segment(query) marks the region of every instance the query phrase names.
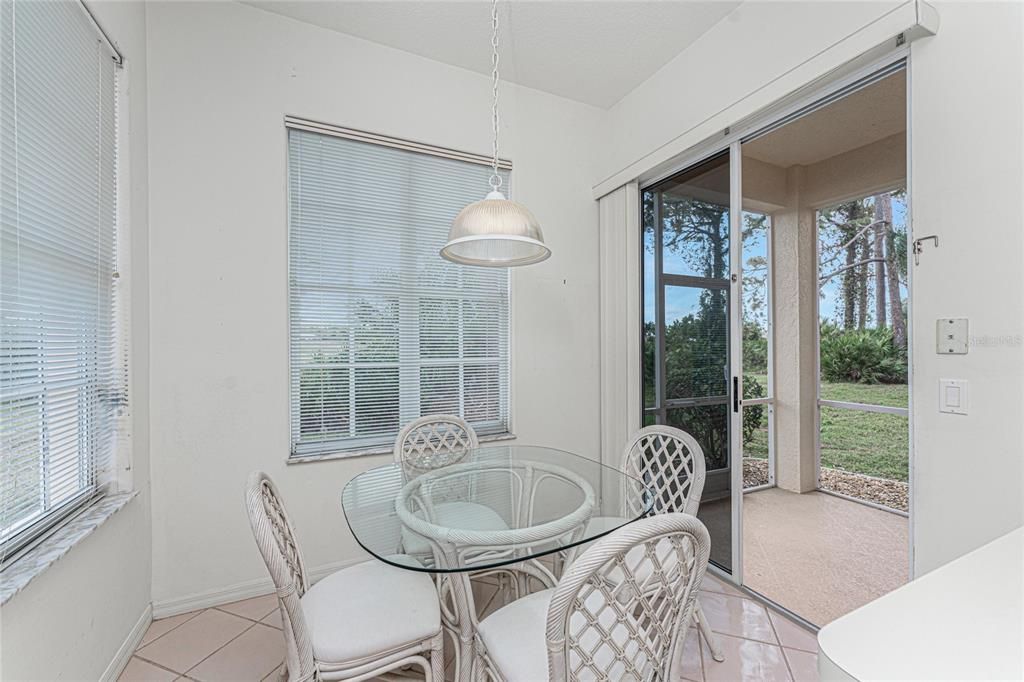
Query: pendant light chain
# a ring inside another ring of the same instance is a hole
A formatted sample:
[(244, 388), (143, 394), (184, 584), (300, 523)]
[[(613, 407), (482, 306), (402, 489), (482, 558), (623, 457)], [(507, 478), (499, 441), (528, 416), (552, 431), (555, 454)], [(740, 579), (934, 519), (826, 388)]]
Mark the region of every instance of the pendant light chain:
[(465, 206), (453, 220), (446, 243), (440, 252), (442, 258), (458, 264), (502, 268), (523, 266), (541, 262), (551, 255), (551, 251), (545, 244), (539, 222), (527, 208), (507, 198), (500, 190), (503, 183), (499, 170), (499, 131), (500, 125), (498, 105), (499, 71), (499, 33), (498, 0), (491, 0), (492, 94), (492, 110), (493, 152), (489, 182), (491, 192), (483, 199)]
[(499, 160), (498, 153), (499, 120), (498, 105), (499, 62), (498, 11), (498, 0), (492, 0), (491, 14), (492, 26), (491, 44), (492, 48), (492, 121), (493, 143), (492, 174), (488, 180), (493, 192), (498, 192), (503, 182), (498, 171)]

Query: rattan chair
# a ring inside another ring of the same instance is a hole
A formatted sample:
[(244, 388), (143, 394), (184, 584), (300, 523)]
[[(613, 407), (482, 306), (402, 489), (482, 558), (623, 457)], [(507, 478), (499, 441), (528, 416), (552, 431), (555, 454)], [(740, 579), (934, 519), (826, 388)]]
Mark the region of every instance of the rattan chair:
[(437, 591), (428, 574), (399, 568), (373, 561), (360, 563), (340, 570), (311, 585), (304, 567), (302, 556), (276, 486), (264, 472), (254, 472), (249, 478), (246, 493), (246, 507), (255, 540), (275, 584), (286, 647), (285, 669), (281, 678), (293, 681), (320, 680), (362, 680), (402, 668), (417, 667), (422, 668), (426, 681), (443, 680), (443, 639)]
[[(407, 424), (396, 437), (393, 453), (395, 461), (401, 468), (406, 481), (462, 462), (471, 451), (480, 446), (474, 429), (462, 418), (452, 415), (425, 415)], [(430, 521), (440, 526), (472, 529), (478, 531), (507, 531), (509, 526), (499, 513), (490, 507), (466, 500), (474, 496), (465, 487), (475, 485), (471, 479), (463, 478), (452, 483), (448, 501), (442, 500), (432, 505)], [(445, 626), (452, 640), (456, 672), (467, 663), (460, 651), (471, 644), (471, 622), (474, 616), (462, 613), (455, 602), (453, 581), (462, 580), (438, 574), (436, 578)], [(401, 551), (414, 557), (425, 565), (431, 565), (437, 560), (435, 543), (407, 528), (402, 528)], [(468, 575), (474, 580), (493, 575), (505, 593), (518, 592), (519, 583), (513, 580), (517, 573), (513, 568), (473, 572)]]
[[(634, 519), (650, 505), (653, 513), (681, 513), (697, 515), (705, 480), (705, 458), (701, 447), (692, 436), (681, 430), (663, 425), (654, 425), (643, 428), (632, 436), (624, 449), (622, 471), (628, 475), (621, 493), (623, 516)], [(724, 660), (724, 655), (704, 615), (698, 599), (694, 612), (694, 618), (716, 662)], [(596, 534), (596, 528), (609, 525), (616, 527), (622, 524), (622, 517), (593, 517), (588, 528), (588, 534)]]
[(410, 422), (399, 433), (395, 441), (394, 452), (395, 460), (410, 477), (460, 462), (468, 452), (480, 446), (474, 429), (462, 418), (451, 415), (427, 415)]
[[(393, 452), (396, 463), (401, 467), (406, 480), (461, 462), (470, 451), (480, 446), (474, 429), (464, 419), (451, 415), (426, 415), (415, 420), (404, 427), (397, 436)], [(453, 486), (451, 501), (438, 503), (434, 509), (434, 521), (440, 525), (462, 527), (468, 520), (476, 530), (508, 530), (508, 525), (497, 512), (489, 507), (460, 499), (467, 497)], [(402, 550), (426, 563), (433, 561), (432, 549), (426, 540), (404, 530), (402, 538)]]
[(517, 600), (488, 616), (478, 626), (477, 645), (481, 669), (473, 679), (489, 678), (503, 682), (525, 682), (581, 680), (620, 681), (679, 680), (682, 645), (696, 602), (696, 596), (707, 567), (710, 548), (709, 533), (700, 521), (689, 514), (667, 513), (636, 521), (602, 538), (575, 559), (555, 587)]

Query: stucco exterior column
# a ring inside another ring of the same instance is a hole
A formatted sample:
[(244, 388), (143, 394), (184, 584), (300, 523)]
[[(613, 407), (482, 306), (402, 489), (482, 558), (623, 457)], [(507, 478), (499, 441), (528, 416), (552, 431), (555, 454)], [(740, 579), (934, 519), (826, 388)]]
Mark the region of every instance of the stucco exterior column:
[(786, 208), (773, 214), (773, 264), (774, 294), (773, 298), (774, 344), (775, 433), (776, 485), (786, 490), (799, 493), (816, 490), (816, 402), (817, 398), (816, 327), (816, 235), (813, 210), (802, 206), (801, 191), (805, 183), (805, 168), (798, 166), (786, 169)]

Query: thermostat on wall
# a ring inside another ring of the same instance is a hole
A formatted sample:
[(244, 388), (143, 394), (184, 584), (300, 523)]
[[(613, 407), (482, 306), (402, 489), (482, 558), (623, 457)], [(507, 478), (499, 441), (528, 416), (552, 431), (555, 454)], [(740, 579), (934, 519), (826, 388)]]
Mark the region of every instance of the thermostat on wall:
[(942, 354), (968, 354), (968, 318), (941, 318), (937, 320), (936, 331), (937, 353)]

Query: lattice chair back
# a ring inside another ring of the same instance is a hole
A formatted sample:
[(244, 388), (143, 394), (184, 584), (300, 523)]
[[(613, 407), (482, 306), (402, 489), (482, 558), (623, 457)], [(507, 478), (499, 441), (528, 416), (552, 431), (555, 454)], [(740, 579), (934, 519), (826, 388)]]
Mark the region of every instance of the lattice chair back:
[(464, 420), (454, 415), (428, 415), (415, 420), (404, 427), (397, 437), (394, 449), (395, 461), (401, 465), (405, 475), (409, 478), (453, 464), (462, 460), (470, 450), (477, 448), (479, 444), (475, 430)]
[(625, 681), (632, 682), (678, 679), (670, 668), (679, 655), (686, 628), (690, 624), (698, 590), (708, 565), (710, 538), (702, 522), (688, 514), (666, 513), (635, 521), (598, 541), (574, 561), (558, 583), (549, 607), (546, 626), (549, 678), (554, 682), (573, 680)]
[(313, 653), (311, 638), (303, 616), (300, 599), (309, 586), (301, 553), (278, 490), (267, 474), (257, 471), (249, 476), (246, 493), (246, 505), (250, 523), (257, 545), (274, 582), (278, 598), (286, 644), (286, 664), (289, 680), (316, 680), (317, 669)]
[(664, 425), (655, 425), (646, 427), (635, 433), (625, 448), (622, 469), (628, 476), (623, 493), (623, 502), (626, 516), (633, 517), (640, 514), (647, 506), (644, 495), (654, 495), (652, 513), (665, 513), (674, 512), (696, 515), (705, 482), (706, 468), (705, 458), (702, 449), (693, 437), (684, 431)]

